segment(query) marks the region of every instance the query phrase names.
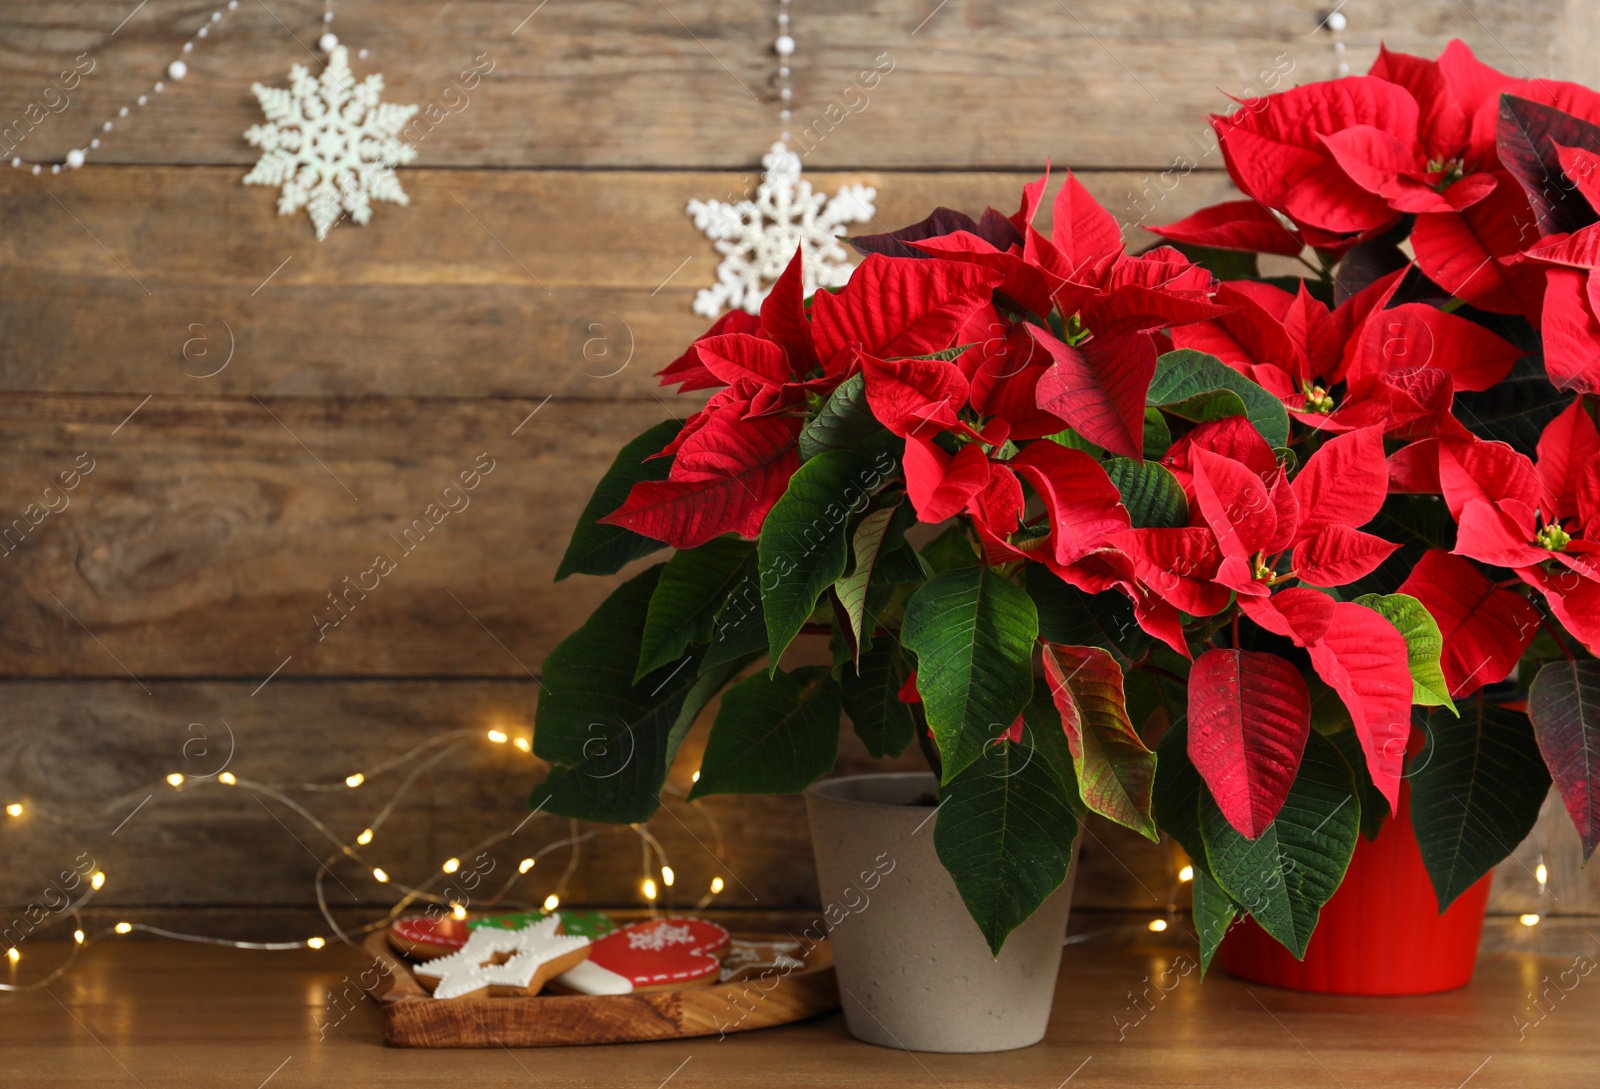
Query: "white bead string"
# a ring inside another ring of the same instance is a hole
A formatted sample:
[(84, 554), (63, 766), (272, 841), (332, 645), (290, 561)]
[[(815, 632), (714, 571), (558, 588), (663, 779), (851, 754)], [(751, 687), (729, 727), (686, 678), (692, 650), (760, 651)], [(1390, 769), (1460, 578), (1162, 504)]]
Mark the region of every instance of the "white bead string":
[(1341, 35), (1347, 25), (1347, 18), (1340, 10), (1336, 10), (1327, 17), (1326, 24), (1332, 33), (1335, 58), (1335, 77), (1343, 77), (1349, 75), (1351, 70), (1346, 55), (1346, 46)]
[[(184, 58), (193, 51), (196, 44), (208, 37), (210, 33), (224, 19), (224, 9), (212, 11), (208, 19), (182, 47), (179, 56), (164, 67), (165, 78), (175, 82), (184, 79), (188, 73), (188, 65)], [(96, 135), (85, 148), (73, 148), (66, 154), (64, 162), (50, 165), (50, 174), (59, 174), (63, 168), (76, 169), (83, 166), (91, 152), (100, 149), (101, 137)], [(148, 93), (141, 93), (130, 103), (133, 108), (142, 108), (149, 104), (152, 94), (162, 94), (166, 87), (165, 80), (157, 80)], [(114, 130), (116, 121), (130, 117), (131, 110), (128, 104), (118, 110), (115, 118), (104, 121), (99, 128), (100, 134), (110, 133)], [(21, 157), (13, 157), (10, 164), (14, 170), (31, 165), (31, 172), (36, 175), (42, 173), (44, 163), (24, 161)], [(238, 9), (240, 0), (228, 0), (225, 11), (231, 13)]]

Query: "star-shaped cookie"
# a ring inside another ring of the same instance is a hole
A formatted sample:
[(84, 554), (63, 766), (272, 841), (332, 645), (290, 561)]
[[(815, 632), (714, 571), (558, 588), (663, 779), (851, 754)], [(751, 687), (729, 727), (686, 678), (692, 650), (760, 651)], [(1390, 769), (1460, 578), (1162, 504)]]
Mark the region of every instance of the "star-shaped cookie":
[(460, 951), (419, 964), (415, 970), (416, 978), (439, 999), (453, 999), (487, 994), (512, 995), (537, 995), (547, 980), (569, 970), (588, 957), (590, 941), (586, 936), (558, 934), (559, 919), (553, 915), (515, 931), (492, 928), (473, 930)]

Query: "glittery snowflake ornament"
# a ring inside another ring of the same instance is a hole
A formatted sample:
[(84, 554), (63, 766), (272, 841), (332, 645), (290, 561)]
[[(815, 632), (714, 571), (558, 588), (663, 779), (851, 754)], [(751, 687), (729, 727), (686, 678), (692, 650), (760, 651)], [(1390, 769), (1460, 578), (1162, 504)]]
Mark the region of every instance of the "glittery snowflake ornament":
[(418, 110), (416, 105), (402, 106), (379, 102), (384, 87), (382, 74), (373, 74), (357, 85), (349, 66), (345, 46), (331, 49), (327, 66), (319, 77), (312, 77), (304, 65), (291, 66), (288, 89), (252, 85), (268, 123), (250, 127), (243, 136), (251, 145), (263, 149), (263, 155), (243, 183), (283, 187), (277, 209), (285, 215), (306, 207), (320, 242), (344, 214), (360, 225), (371, 218), (370, 198), (405, 204), (409, 201), (395, 177), (394, 166), (414, 161), (417, 150), (398, 135)]
[(724, 257), (717, 269), (717, 284), (698, 292), (692, 309), (705, 317), (718, 317), (725, 309), (740, 308), (756, 314), (769, 290), (793, 257), (797, 245), (803, 249), (804, 292), (808, 295), (819, 289), (843, 286), (853, 270), (841, 241), (847, 224), (868, 222), (874, 215), (875, 188), (856, 185), (845, 186), (831, 198), (813, 191), (809, 182), (801, 179), (800, 158), (778, 141), (762, 159), (765, 171), (753, 198), (734, 203), (691, 200), (686, 210)]

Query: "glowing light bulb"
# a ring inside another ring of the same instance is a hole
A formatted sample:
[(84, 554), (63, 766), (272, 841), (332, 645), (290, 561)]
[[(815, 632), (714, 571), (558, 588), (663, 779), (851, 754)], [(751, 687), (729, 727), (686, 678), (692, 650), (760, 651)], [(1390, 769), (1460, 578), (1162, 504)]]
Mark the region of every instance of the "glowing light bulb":
[(92, 889), (97, 891), (102, 888), (106, 880), (106, 876), (103, 871), (96, 871), (92, 876), (90, 882)]
[(74, 940), (76, 943), (81, 944), (85, 941), (85, 932), (81, 929), (76, 929), (73, 934)]
[(133, 926), (129, 923), (125, 921), (116, 924), (114, 928), (115, 932), (120, 935), (125, 935), (131, 932)]
[(381, 868), (375, 867), (372, 871), (372, 875), (377, 882), (384, 883), (389, 882), (389, 875)]
[(1166, 920), (1158, 918), (1150, 921), (1148, 925), (1149, 930), (1157, 933), (1165, 931), (1168, 926)]
[(15, 947), (10, 947), (7, 952), (7, 958), (12, 964), (16, 964), (21, 958), (20, 951)]
[(442, 871), (447, 874), (453, 874), (459, 870), (460, 866), (460, 859), (452, 857), (442, 864)]
[(536, 864), (536, 860), (530, 857), (522, 860), (519, 865), (519, 873), (525, 874), (531, 870)]
[(237, 781), (236, 777), (230, 772), (224, 771), (218, 775), (218, 781), (225, 785), (236, 785)]
[(517, 749), (525, 753), (531, 753), (531, 741), (527, 738), (519, 736), (512, 741)]
[(487, 732), (487, 739), (493, 743), (502, 744), (508, 740), (508, 736), (504, 731), (497, 729), (492, 729)]
[(4, 808), (7, 815), (14, 818), (19, 817), (24, 813), (24, 806), (20, 803), (10, 803)]
[(184, 781), (184, 776), (180, 773), (174, 772), (166, 775), (166, 780), (169, 785), (175, 788), (180, 787)]
[(669, 887), (673, 886), (675, 879), (675, 874), (672, 868), (664, 865), (661, 869), (662, 885)]
[(365, 777), (363, 773), (357, 772), (347, 777), (345, 780), (346, 786), (353, 789), (360, 786), (365, 781)]
[(467, 916), (467, 911), (464, 905), (458, 904), (451, 904), (451, 911), (452, 917), (457, 920), (464, 920)]
[(374, 835), (372, 828), (366, 828), (358, 836), (356, 842), (360, 845), (366, 845), (371, 843)]
[(722, 892), (725, 886), (723, 879), (719, 876), (711, 878), (710, 887), (710, 891), (714, 894), (718, 894)]
[(645, 878), (642, 882), (642, 891), (647, 900), (653, 901), (657, 898), (658, 892), (656, 883), (653, 879)]
[(314, 950), (321, 949), (326, 945), (325, 940), (319, 936), (314, 936), (306, 940), (305, 944), (309, 948)]
[(1184, 865), (1179, 872), (1178, 876), (1179, 882), (1188, 882), (1193, 880), (1194, 874), (1194, 869), (1192, 865)]
[(1526, 913), (1519, 916), (1519, 921), (1523, 926), (1532, 927), (1538, 925), (1541, 920), (1541, 916), (1536, 913)]
[(1544, 863), (1538, 863), (1535, 868), (1534, 874), (1538, 883), (1542, 886), (1547, 885), (1548, 873), (1548, 869)]
[(558, 907), (560, 900), (557, 894), (553, 893), (547, 896), (543, 904), (543, 909), (547, 912), (553, 911)]
[(700, 770), (698, 769), (693, 772), (691, 778), (691, 782), (696, 783), (700, 780)]

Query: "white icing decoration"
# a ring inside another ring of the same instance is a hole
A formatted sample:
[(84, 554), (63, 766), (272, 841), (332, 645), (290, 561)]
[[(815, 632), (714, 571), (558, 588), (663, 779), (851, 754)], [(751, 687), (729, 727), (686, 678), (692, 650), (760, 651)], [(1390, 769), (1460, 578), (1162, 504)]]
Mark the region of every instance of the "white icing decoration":
[(321, 241), (344, 213), (360, 225), (371, 219), (370, 198), (407, 205), (408, 199), (395, 177), (394, 166), (415, 161), (417, 150), (398, 136), (419, 108), (379, 102), (384, 86), (382, 74), (373, 74), (357, 85), (347, 62), (347, 49), (339, 45), (331, 50), (327, 68), (315, 79), (303, 64), (290, 67), (290, 89), (251, 85), (268, 123), (250, 127), (244, 135), (249, 144), (263, 149), (263, 156), (243, 180), (245, 184), (280, 186), (279, 214), (291, 214), (305, 206)]
[(644, 950), (659, 951), (669, 945), (691, 944), (695, 939), (688, 925), (663, 923), (655, 927), (631, 929), (626, 932), (629, 948), (633, 950)]
[(495, 987), (523, 990), (530, 986), (539, 968), (551, 961), (570, 954), (591, 944), (587, 937), (557, 934), (559, 919), (554, 915), (521, 929), (512, 931), (485, 928), (472, 931), (465, 945), (457, 952), (425, 962), (415, 969), (418, 979), (438, 981), (433, 991), (434, 998), (449, 999)]
[(804, 292), (808, 297), (820, 288), (842, 287), (854, 270), (840, 241), (847, 224), (869, 222), (875, 213), (874, 188), (857, 185), (844, 186), (831, 199), (813, 191), (809, 182), (802, 180), (800, 158), (778, 141), (763, 158), (764, 174), (753, 199), (732, 202), (691, 200), (686, 209), (724, 258), (717, 268), (717, 284), (698, 291), (692, 310), (706, 317), (716, 317), (727, 309), (740, 307), (754, 315), (799, 246), (803, 251)]
[(557, 978), (559, 982), (581, 993), (591, 995), (616, 995), (633, 993), (634, 987), (631, 979), (589, 960), (585, 960)]

